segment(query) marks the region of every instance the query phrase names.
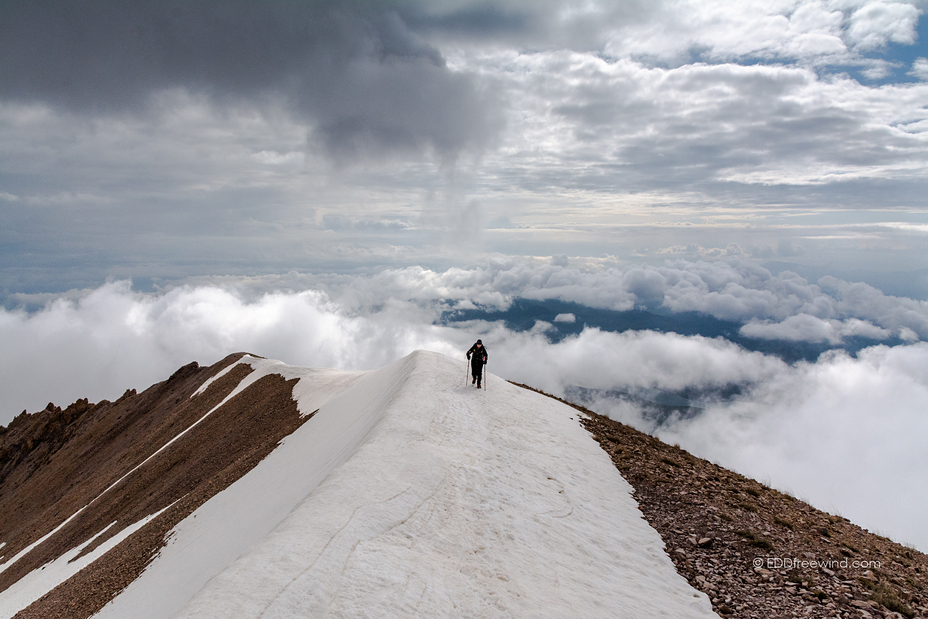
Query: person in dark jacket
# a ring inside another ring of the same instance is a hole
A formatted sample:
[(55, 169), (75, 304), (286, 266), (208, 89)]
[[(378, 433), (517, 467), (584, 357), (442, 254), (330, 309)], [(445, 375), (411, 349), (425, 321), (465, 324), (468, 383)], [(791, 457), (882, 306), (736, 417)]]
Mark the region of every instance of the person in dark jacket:
[(472, 384), (476, 383), (477, 388), (481, 387), (482, 372), (483, 366), (488, 362), (488, 353), (479, 338), (474, 345), (467, 351), (466, 356), (471, 361), (472, 380)]

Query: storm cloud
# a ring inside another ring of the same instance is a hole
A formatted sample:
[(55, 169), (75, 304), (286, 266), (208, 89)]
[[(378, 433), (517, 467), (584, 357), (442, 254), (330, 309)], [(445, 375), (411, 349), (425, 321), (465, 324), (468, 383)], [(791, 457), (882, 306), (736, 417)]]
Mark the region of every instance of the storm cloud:
[(388, 3), (294, 2), (155, 2), (83, 1), (56, 5), (14, 0), (0, 8), (0, 94), (9, 101), (42, 102), (79, 114), (150, 110), (153, 94), (178, 89), (205, 96), (220, 106), (238, 106), (243, 99), (257, 106), (270, 98), (312, 125), (312, 137), (336, 157), (352, 157), (371, 152), (414, 152), (429, 148), (449, 159), (465, 148), (484, 148), (496, 129), (488, 113), (485, 97), (468, 74), (450, 70), (441, 52), (411, 31)]

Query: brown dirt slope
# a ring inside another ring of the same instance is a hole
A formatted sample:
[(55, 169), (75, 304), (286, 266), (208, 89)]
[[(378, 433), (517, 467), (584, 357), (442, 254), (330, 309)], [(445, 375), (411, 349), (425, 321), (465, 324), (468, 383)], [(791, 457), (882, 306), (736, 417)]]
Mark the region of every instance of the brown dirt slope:
[(799, 500), (699, 458), (630, 427), (565, 401), (585, 415), (580, 418), (634, 490), (634, 495), (645, 518), (661, 536), (679, 573), (693, 586), (708, 594), (717, 613), (724, 617), (770, 619), (793, 617), (839, 618), (878, 617), (928, 617), (928, 556), (865, 530), (843, 518), (822, 512)]
[(197, 507), (252, 469), (284, 438), (309, 418), (301, 418), (291, 395), (294, 382), (275, 376), (266, 376), (235, 397), (125, 479), (120, 479), (218, 404), (252, 369), (242, 364), (211, 384), (203, 394), (189, 398), (200, 385), (242, 356), (239, 352), (206, 369), (190, 363), (168, 379), (139, 394), (129, 390), (119, 400), (92, 405), (83, 399), (63, 410), (52, 405), (33, 415), (19, 415), (0, 436), (0, 539), (7, 542), (2, 554), (11, 557), (55, 528), (84, 506), (86, 510), (0, 575), (0, 592), (27, 573), (91, 538), (112, 522), (118, 523), (94, 542), (94, 547), (128, 526), (169, 506), (168, 510), (92, 564), (17, 615), (21, 617), (89, 617), (138, 576), (163, 545), (168, 532)]

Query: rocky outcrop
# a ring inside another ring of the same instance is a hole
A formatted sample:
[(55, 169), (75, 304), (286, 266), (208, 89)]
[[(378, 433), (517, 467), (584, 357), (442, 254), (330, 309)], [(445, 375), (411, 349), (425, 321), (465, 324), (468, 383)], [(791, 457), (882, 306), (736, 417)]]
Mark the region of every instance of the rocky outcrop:
[[(99, 534), (81, 553), (89, 553), (133, 524), (161, 511), (159, 516), (97, 560), (18, 614), (17, 618), (78, 618), (91, 616), (140, 574), (165, 542), (169, 531), (198, 507), (253, 468), (287, 436), (309, 418), (300, 416), (292, 396), (293, 383), (275, 374), (260, 379), (205, 418), (252, 370), (247, 364), (240, 364), (211, 383), (203, 393), (190, 397), (205, 382), (243, 357), (239, 352), (206, 369), (193, 363), (179, 369), (167, 380), (139, 393), (129, 390), (115, 402), (89, 403), (82, 399), (63, 410), (50, 404), (43, 412), (19, 415), (0, 436), (0, 540), (7, 542), (2, 551), (7, 561), (60, 525), (66, 525), (0, 573), (0, 591), (41, 566)], [(190, 428), (166, 450), (158, 450)]]

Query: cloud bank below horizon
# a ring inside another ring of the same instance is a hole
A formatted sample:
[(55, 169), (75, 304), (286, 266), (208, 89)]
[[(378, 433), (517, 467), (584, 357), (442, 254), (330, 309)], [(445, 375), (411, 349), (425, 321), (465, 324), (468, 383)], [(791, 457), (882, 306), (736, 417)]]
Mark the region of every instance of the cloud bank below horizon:
[[(673, 418), (659, 426), (627, 402), (602, 396), (592, 408), (655, 434), (690, 450), (904, 542), (928, 548), (920, 516), (928, 507), (928, 495), (911, 490), (925, 486), (928, 458), (921, 447), (928, 439), (928, 345), (915, 336), (908, 345), (867, 347), (854, 358), (839, 350), (824, 354), (815, 362), (790, 364), (772, 356), (746, 350), (728, 340), (650, 331), (608, 332), (589, 328), (555, 343), (546, 336), (547, 322), (516, 332), (491, 318), (448, 325), (436, 322), (444, 309), (477, 302), (502, 306), (517, 295), (555, 298), (588, 288), (588, 278), (598, 279), (598, 304), (634, 303), (661, 290), (665, 298), (686, 308), (728, 294), (728, 302), (704, 307), (741, 308), (741, 320), (779, 320), (782, 324), (813, 311), (845, 326), (868, 320), (869, 328), (913, 329), (902, 323), (924, 315), (922, 305), (866, 289), (857, 296), (832, 297), (816, 284), (803, 283), (791, 274), (775, 277), (758, 273), (750, 286), (740, 263), (716, 264), (681, 263), (663, 268), (587, 274), (561, 265), (509, 263), (469, 271), (404, 269), (369, 277), (334, 277), (298, 291), (262, 290), (270, 283), (256, 279), (222, 287), (193, 284), (157, 294), (135, 292), (128, 281), (112, 282), (94, 290), (52, 301), (38, 311), (0, 310), (0, 340), (6, 352), (0, 363), (6, 386), (0, 404), (4, 424), (21, 409), (40, 410), (49, 399), (63, 406), (80, 397), (115, 399), (127, 388), (143, 389), (191, 360), (209, 364), (234, 351), (246, 351), (299, 365), (362, 369), (378, 368), (414, 350), (427, 348), (459, 359), (477, 336), (488, 343), (492, 373), (563, 396), (574, 385), (596, 390), (633, 389), (704, 392), (703, 413), (688, 419)], [(739, 389), (729, 398), (711, 396), (733, 386)], [(830, 282), (833, 290), (847, 290), (846, 283)], [(744, 304), (744, 296), (768, 302)]]

